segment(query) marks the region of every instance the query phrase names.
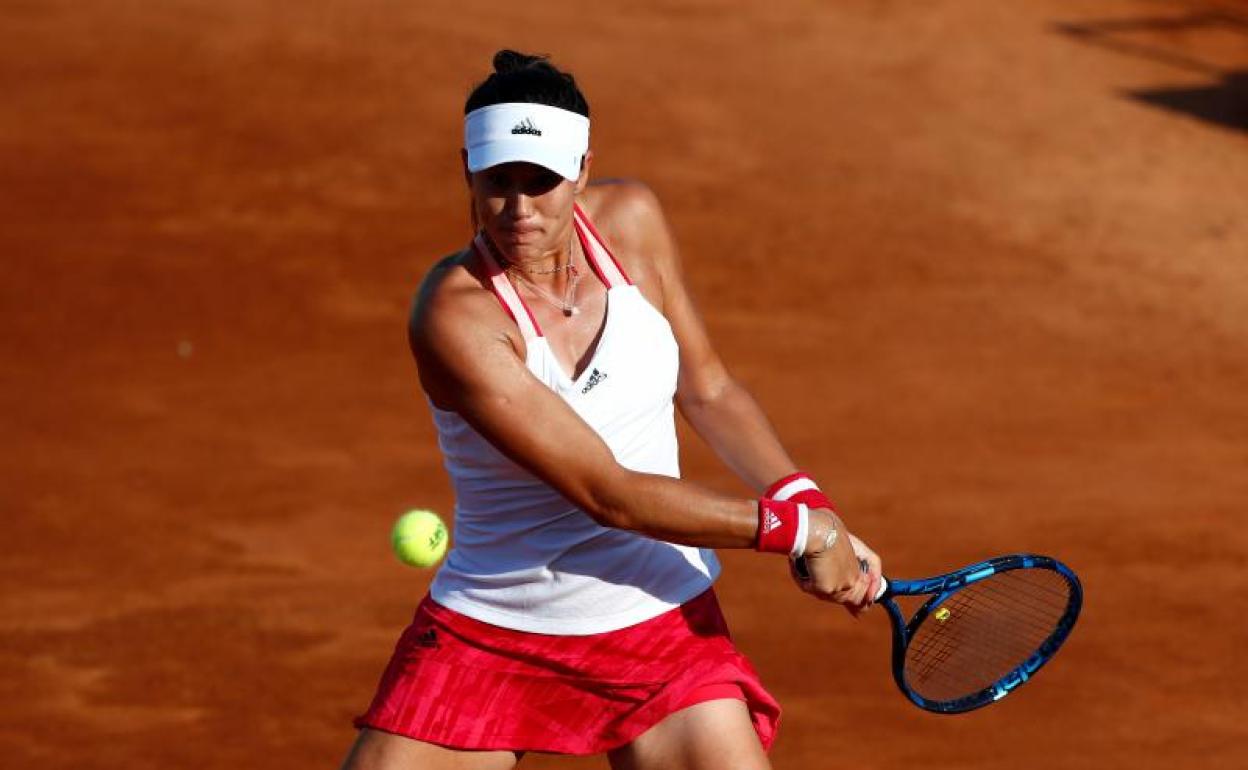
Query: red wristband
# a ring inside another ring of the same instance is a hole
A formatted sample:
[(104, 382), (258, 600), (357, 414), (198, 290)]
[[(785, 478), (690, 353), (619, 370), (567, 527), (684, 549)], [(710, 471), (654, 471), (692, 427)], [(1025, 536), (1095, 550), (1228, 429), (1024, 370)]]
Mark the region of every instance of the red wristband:
[(803, 472), (797, 472), (781, 479), (770, 486), (764, 493), (764, 497), (778, 500), (802, 503), (811, 508), (824, 508), (834, 510), (834, 506), (809, 475)]
[(796, 558), (804, 554), (808, 530), (808, 506), (801, 503), (761, 498), (758, 502), (758, 526), (756, 544), (756, 551), (780, 553)]

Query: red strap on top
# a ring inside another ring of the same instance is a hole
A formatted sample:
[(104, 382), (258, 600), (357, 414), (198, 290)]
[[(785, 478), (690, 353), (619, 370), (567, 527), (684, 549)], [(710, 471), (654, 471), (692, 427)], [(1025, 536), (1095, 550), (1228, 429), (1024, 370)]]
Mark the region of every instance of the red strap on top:
[[(483, 233), (479, 232), (474, 239), (473, 244), (487, 270), (487, 274), (493, 291), (506, 311), (518, 325), (523, 338), (527, 340), (544, 336), (534, 315), (517, 291), (494, 255)], [(574, 204), (573, 215), (574, 228), (590, 267), (608, 289), (632, 284), (624, 271), (579, 205)]]
[(491, 287), (503, 308), (518, 325), (522, 337), (526, 341), (543, 336), (536, 319), (527, 305), (520, 296), (491, 251), (483, 233), (478, 233), (473, 242), (474, 247), (486, 268)]
[(606, 286), (610, 289), (615, 287), (632, 285), (631, 281), (611, 252), (606, 246), (605, 242), (579, 204), (574, 204), (574, 223), (576, 231), (591, 267)]

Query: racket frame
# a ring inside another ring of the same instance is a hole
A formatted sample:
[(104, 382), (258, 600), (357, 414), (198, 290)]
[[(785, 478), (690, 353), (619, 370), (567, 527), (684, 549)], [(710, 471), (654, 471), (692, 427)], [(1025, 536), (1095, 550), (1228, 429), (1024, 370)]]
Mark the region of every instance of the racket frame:
[[(973, 710), (1000, 700), (1026, 682), (1055, 655), (1072, 630), (1082, 607), (1082, 587), (1075, 573), (1063, 563), (1050, 557), (1026, 553), (1002, 556), (979, 562), (940, 576), (917, 580), (902, 580), (888, 579), (885, 590), (878, 601), (886, 610), (890, 618), (893, 632), (892, 671), (894, 681), (903, 694), (918, 707), (935, 713), (955, 714)], [(907, 647), (915, 632), (931, 612), (943, 604), (956, 592), (968, 586), (1002, 572), (1035, 568), (1052, 570), (1065, 578), (1071, 590), (1071, 597), (1054, 630), (1025, 661), (988, 686), (974, 693), (948, 701), (936, 701), (925, 698), (910, 687), (905, 676), (905, 664)], [(921, 596), (931, 594), (907, 622), (893, 596)]]

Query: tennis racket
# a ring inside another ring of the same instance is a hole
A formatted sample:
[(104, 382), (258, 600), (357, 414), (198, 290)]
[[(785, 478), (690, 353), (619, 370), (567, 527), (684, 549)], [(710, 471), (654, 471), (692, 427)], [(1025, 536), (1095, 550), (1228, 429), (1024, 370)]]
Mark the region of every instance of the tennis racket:
[[(1082, 606), (1082, 587), (1073, 570), (1051, 557), (1017, 553), (991, 559), (939, 576), (916, 580), (886, 579), (877, 600), (888, 612), (893, 630), (892, 675), (899, 689), (915, 705), (929, 711), (946, 714), (962, 713), (995, 703), (1031, 679), (1053, 657), (1072, 631)], [(901, 596), (927, 597), (908, 620), (894, 599)], [(805, 564), (797, 561), (798, 575), (805, 574)]]

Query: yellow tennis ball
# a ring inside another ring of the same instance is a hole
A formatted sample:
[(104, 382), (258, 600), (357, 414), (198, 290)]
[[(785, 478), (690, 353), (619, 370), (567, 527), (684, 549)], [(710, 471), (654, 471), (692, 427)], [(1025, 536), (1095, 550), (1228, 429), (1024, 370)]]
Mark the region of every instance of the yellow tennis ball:
[(414, 509), (405, 513), (395, 522), (391, 535), (391, 541), (394, 552), (401, 561), (408, 565), (425, 568), (430, 567), (437, 563), (445, 553), (449, 539), (447, 528), (437, 514), (431, 511), (422, 509)]

